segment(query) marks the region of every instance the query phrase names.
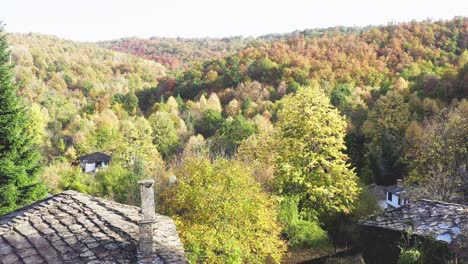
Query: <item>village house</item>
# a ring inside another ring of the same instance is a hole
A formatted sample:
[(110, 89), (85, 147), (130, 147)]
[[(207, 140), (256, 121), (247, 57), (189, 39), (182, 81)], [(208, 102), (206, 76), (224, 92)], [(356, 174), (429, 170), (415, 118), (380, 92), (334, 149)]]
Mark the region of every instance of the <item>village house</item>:
[(110, 201), (73, 191), (66, 191), (42, 200), (6, 215), (0, 217), (0, 263), (32, 263), (36, 264), (45, 263), (179, 263), (188, 263), (173, 220), (168, 217), (155, 213), (153, 184), (153, 180), (139, 181), (142, 194), (142, 209)]
[[(464, 263), (461, 261), (468, 261), (468, 205), (457, 204), (428, 200), (419, 200), (412, 203), (403, 205), (397, 208), (387, 210), (378, 215), (370, 217), (360, 222), (361, 226), (361, 236), (364, 260), (367, 264), (380, 263), (378, 264), (393, 263), (397, 263), (401, 247), (415, 246), (421, 251), (424, 263), (446, 263), (452, 261), (455, 263)], [(410, 245), (404, 245), (403, 240), (405, 234)]]
[(392, 185), (385, 188), (386, 194), (386, 203), (387, 207), (385, 208), (397, 208), (401, 206), (409, 203), (408, 199), (403, 197), (406, 192), (406, 190), (403, 186), (402, 180), (398, 179), (396, 185)]
[(101, 152), (95, 152), (90, 154), (89, 154), (78, 158), (78, 162), (82, 168), (83, 172), (87, 173), (90, 172), (97, 172), (100, 168), (105, 168), (109, 165), (111, 158), (112, 157), (108, 155)]

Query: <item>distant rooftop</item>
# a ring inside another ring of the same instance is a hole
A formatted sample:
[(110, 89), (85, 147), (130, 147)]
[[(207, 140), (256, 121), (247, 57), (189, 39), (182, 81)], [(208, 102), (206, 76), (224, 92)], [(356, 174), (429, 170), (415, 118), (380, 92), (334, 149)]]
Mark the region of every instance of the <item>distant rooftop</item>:
[(397, 183), (396, 185), (392, 185), (387, 187), (385, 187), (385, 190), (394, 194), (398, 195), (402, 194), (406, 192), (406, 189), (404, 187), (400, 186)]
[(411, 228), (414, 235), (426, 237), (431, 237), (437, 240), (450, 244), (454, 241), (464, 236), (465, 240), (468, 233), (468, 206), (459, 204), (447, 203), (438, 201), (426, 200), (419, 200), (413, 203), (407, 204), (395, 209), (385, 211), (377, 216), (373, 216), (362, 221), (361, 224), (365, 226), (375, 227), (392, 230), (406, 232)]
[(78, 160), (81, 162), (85, 162), (90, 163), (99, 162), (103, 161), (108, 162), (111, 160), (111, 156), (101, 152), (95, 152), (93, 153), (79, 157)]
[[(137, 252), (139, 232), (140, 208), (121, 204), (83, 194), (73, 191), (66, 191), (0, 217), (0, 263), (138, 263)], [(153, 227), (154, 251), (157, 255), (157, 263), (187, 263), (183, 248), (178, 236), (173, 220), (163, 215), (156, 215), (156, 221)]]

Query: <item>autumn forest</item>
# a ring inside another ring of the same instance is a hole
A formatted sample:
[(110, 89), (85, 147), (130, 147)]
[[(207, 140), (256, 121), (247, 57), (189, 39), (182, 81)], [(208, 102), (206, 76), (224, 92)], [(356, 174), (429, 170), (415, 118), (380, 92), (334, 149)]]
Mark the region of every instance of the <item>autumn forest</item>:
[[(456, 17), (450, 20), (392, 23), (383, 26), (323, 28), (254, 37), (201, 38), (126, 38), (92, 43), (71, 41), (48, 35), (1, 32), (0, 65), (0, 215), (8, 213), (52, 194), (73, 190), (125, 204), (140, 206), (138, 179), (154, 178), (157, 211), (174, 219), (190, 263), (282, 263), (297, 252), (309, 251), (318, 256), (332, 254), (336, 249), (359, 244), (358, 220), (382, 211), (368, 186), (389, 186), (401, 179), (408, 190), (408, 199), (429, 199), (464, 204), (468, 203), (468, 100), (468, 17)], [(94, 152), (102, 152), (113, 157), (108, 168), (86, 174), (77, 163), (78, 158)], [(418, 263), (430, 263), (423, 253)]]

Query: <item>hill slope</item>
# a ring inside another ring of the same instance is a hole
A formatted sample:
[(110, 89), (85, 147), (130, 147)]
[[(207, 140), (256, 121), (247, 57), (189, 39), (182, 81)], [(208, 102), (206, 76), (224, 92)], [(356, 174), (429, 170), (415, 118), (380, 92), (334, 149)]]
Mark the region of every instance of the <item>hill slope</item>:
[[(466, 98), (468, 94), (468, 53), (466, 49), (468, 41), (468, 18), (459, 17), (448, 21), (435, 21), (412, 22), (380, 27), (374, 27), (343, 33), (339, 31), (320, 35), (294, 34), (289, 38), (271, 42), (258, 42), (233, 55), (220, 59), (206, 61), (161, 80), (157, 88), (143, 91), (137, 95), (140, 99), (140, 108), (146, 113), (160, 97), (177, 96), (191, 100), (199, 98), (204, 94), (216, 93), (224, 106), (233, 105), (239, 106), (244, 114), (251, 118), (258, 114), (274, 119), (277, 106), (273, 103), (285, 95), (295, 92), (300, 86), (320, 86), (330, 98), (332, 103), (348, 118), (348, 152), (359, 173), (369, 175), (370, 171), (380, 179), (379, 183), (390, 184), (405, 171), (402, 162), (405, 129), (410, 121), (420, 122), (450, 104), (453, 100)], [(385, 129), (375, 134), (363, 127), (371, 114), (378, 121), (381, 110), (372, 110), (382, 97), (380, 105), (385, 109), (394, 99), (405, 113), (396, 113), (395, 118), (411, 116), (401, 122), (397, 135), (387, 134), (392, 132)], [(370, 160), (370, 142), (381, 144), (373, 150), (377, 156)], [(384, 97), (391, 91), (391, 97)], [(406, 114), (406, 108), (411, 112)]]
[(165, 75), (165, 68), (156, 62), (142, 59), (132, 55), (114, 52), (101, 48), (94, 44), (81, 43), (60, 39), (56, 37), (36, 34), (9, 34), (9, 40), (12, 50), (12, 60), (16, 65), (15, 72), (17, 81), (20, 85), (22, 94), (31, 102), (44, 105), (53, 119), (59, 115), (64, 122), (81, 110), (96, 106), (116, 94), (126, 94), (131, 91), (152, 87), (157, 84), (157, 79)]
[(230, 55), (244, 48), (246, 45), (254, 40), (253, 38), (233, 37), (219, 39), (215, 38), (164, 38), (154, 37), (149, 39), (131, 38), (126, 38), (96, 43), (102, 47), (117, 51), (130, 53), (138, 56), (156, 61), (171, 69), (177, 69), (183, 67), (187, 67), (195, 62), (199, 62), (210, 59), (221, 58), (225, 56)]

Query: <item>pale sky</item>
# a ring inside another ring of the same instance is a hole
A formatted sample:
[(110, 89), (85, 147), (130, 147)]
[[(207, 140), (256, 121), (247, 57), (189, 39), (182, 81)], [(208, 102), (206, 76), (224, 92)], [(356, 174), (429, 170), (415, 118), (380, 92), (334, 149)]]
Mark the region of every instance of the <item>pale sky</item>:
[(91, 41), (106, 40), (132, 36), (148, 38), (152, 36), (171, 37), (222, 37), (239, 35), (248, 36), (257, 36), (272, 33), (282, 33), (311, 28), (331, 27), (340, 25), (349, 26), (384, 25), (391, 22), (431, 19), (450, 19), (456, 16), (468, 16), (468, 0), (385, 0), (323, 0), (319, 1), (311, 0), (230, 0), (120, 0), (2, 0), (0, 11), (0, 21), (5, 22), (7, 31), (24, 33), (37, 32), (80, 41)]

